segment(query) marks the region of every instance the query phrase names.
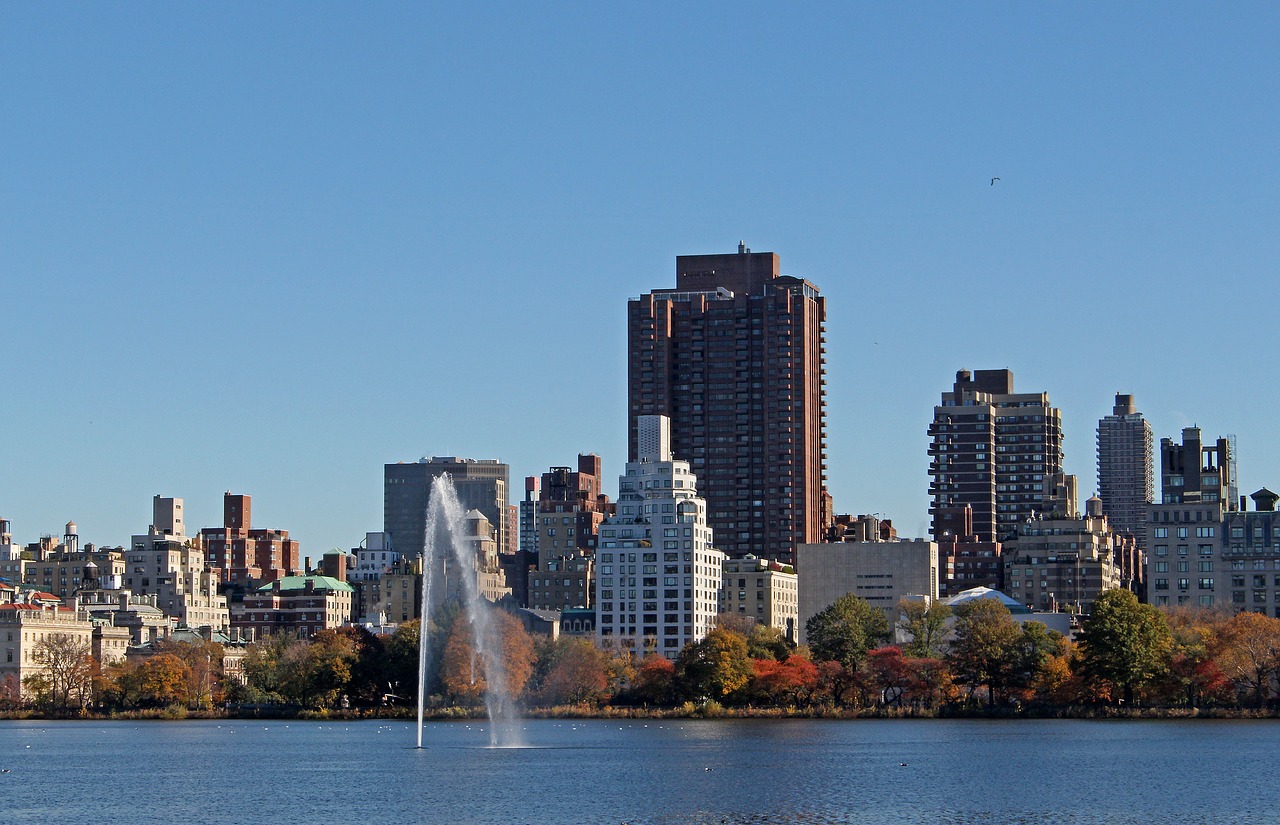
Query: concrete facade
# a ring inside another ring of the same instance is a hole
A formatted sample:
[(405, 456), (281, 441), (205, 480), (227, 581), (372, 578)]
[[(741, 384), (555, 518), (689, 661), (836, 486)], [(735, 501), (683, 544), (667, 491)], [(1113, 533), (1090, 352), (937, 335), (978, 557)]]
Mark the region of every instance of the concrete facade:
[(1132, 534), (1139, 548), (1146, 552), (1147, 506), (1155, 499), (1153, 438), (1151, 426), (1135, 408), (1133, 395), (1116, 394), (1112, 413), (1099, 421), (1097, 433), (1097, 463), (1098, 493), (1102, 503), (1102, 510), (1114, 532)]
[(1017, 534), (1004, 543), (1005, 594), (1034, 610), (1088, 615), (1095, 599), (1103, 592), (1124, 586), (1120, 548), (1097, 497), (1091, 497), (1082, 516), (1078, 513), (1072, 501), (1065, 501), (1060, 508), (1020, 525)]
[[(1147, 558), (1147, 584), (1149, 601), (1159, 606), (1187, 606), (1238, 611), (1249, 610), (1280, 618), (1280, 514), (1275, 511), (1277, 495), (1264, 487), (1248, 497), (1235, 497), (1235, 456), (1229, 439), (1220, 438), (1211, 444), (1203, 442), (1199, 428), (1185, 428), (1180, 445), (1167, 438), (1161, 440), (1161, 501), (1148, 506), (1148, 532), (1151, 548)], [(1253, 499), (1253, 510), (1248, 509), (1249, 497)]]
[(931, 541), (916, 539), (888, 542), (849, 542), (804, 544), (800, 547), (797, 562), (799, 603), (797, 620), (801, 643), (805, 641), (804, 627), (808, 620), (846, 594), (853, 594), (884, 610), (892, 623), (898, 619), (898, 601), (903, 598), (918, 597), (934, 600), (939, 597), (939, 559), (937, 545)]

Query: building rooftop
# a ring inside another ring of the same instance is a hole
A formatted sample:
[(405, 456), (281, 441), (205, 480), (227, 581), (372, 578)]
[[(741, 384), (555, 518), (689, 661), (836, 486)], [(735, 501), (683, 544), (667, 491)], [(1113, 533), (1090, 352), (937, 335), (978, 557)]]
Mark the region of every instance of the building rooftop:
[(991, 588), (981, 586), (962, 591), (951, 597), (944, 599), (943, 603), (953, 607), (978, 599), (988, 598), (996, 600), (1008, 608), (1011, 613), (1026, 614), (1031, 612), (1027, 607), (1011, 597)]
[(308, 581), (312, 581), (314, 590), (319, 591), (329, 590), (350, 592), (354, 589), (348, 584), (332, 577), (317, 575), (310, 576), (286, 576), (277, 581), (268, 583), (257, 588), (258, 592), (271, 592), (277, 589), (282, 592), (289, 591), (304, 591)]

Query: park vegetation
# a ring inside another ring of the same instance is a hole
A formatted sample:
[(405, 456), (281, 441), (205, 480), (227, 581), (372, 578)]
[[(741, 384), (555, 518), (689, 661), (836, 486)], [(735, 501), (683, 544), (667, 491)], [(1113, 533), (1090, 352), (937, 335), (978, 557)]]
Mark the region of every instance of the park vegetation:
[[(697, 715), (906, 716), (1007, 714), (1088, 715), (1272, 712), (1280, 705), (1280, 620), (1251, 612), (1232, 614), (1142, 605), (1131, 592), (1116, 590), (1101, 595), (1073, 641), (1033, 621), (1018, 622), (996, 599), (977, 599), (951, 609), (941, 604), (901, 603), (895, 629), (882, 610), (848, 594), (807, 621), (807, 646), (796, 647), (776, 629), (725, 616), (701, 641), (687, 645), (675, 659), (608, 653), (583, 638), (530, 636), (513, 614), (493, 609), (503, 642), (494, 659), (474, 654), (466, 615), (452, 605), (430, 618), (426, 703), (433, 717), (480, 714), (490, 669), (530, 714), (593, 715)], [(45, 668), (26, 682), (26, 709), (51, 715), (110, 714), (163, 715), (255, 713), (408, 715), (417, 708), (419, 622), (404, 623), (392, 635), (376, 636), (360, 628), (329, 629), (304, 640), (280, 633), (250, 644), (233, 671), (223, 647), (211, 642), (157, 642), (148, 657), (100, 668), (83, 644), (52, 633), (34, 653)], [(4, 711), (24, 712), (9, 692)]]

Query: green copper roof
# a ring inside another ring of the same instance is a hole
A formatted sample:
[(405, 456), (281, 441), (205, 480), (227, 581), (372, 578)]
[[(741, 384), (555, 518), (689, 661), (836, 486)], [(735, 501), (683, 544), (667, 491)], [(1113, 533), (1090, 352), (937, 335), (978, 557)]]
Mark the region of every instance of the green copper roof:
[(275, 582), (268, 583), (259, 587), (257, 592), (271, 592), (278, 582), (280, 591), (300, 591), (305, 589), (306, 583), (309, 579), (314, 582), (314, 589), (318, 591), (331, 590), (352, 592), (353, 588), (349, 584), (327, 576), (314, 575), (312, 576), (287, 576)]

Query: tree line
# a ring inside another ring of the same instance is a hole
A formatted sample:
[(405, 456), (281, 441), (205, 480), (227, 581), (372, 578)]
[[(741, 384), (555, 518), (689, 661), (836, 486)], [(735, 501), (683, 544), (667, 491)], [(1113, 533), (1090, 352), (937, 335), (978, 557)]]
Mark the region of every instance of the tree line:
[[(1033, 621), (1018, 622), (997, 599), (978, 599), (955, 607), (903, 601), (896, 626), (906, 643), (891, 644), (894, 629), (884, 611), (851, 594), (841, 598), (806, 622), (807, 646), (795, 646), (776, 628), (746, 624), (726, 615), (704, 639), (686, 646), (674, 660), (607, 653), (584, 638), (530, 636), (512, 614), (493, 608), (502, 641), (493, 671), (526, 707), (591, 709), (606, 706), (669, 708), (680, 705), (794, 709), (800, 711), (974, 712), (1039, 706), (1274, 707), (1280, 697), (1280, 619), (1249, 612), (1231, 614), (1141, 605), (1131, 592), (1116, 590), (1101, 594), (1074, 641)], [(52, 633), (34, 651), (43, 670), (25, 681), (28, 704), (49, 713), (107, 712), (168, 708), (216, 710), (231, 704), (278, 705), (304, 709), (349, 709), (416, 706), (420, 624), (405, 622), (390, 636), (377, 636), (357, 627), (327, 630), (305, 639), (277, 633), (247, 646), (240, 673), (229, 673), (223, 648), (212, 642), (157, 642), (147, 658), (100, 667), (82, 642)], [(432, 708), (477, 708), (487, 688), (486, 660), (472, 649), (468, 618), (457, 605), (448, 605), (429, 620), (427, 703)], [(11, 684), (0, 696), (9, 708), (18, 706)]]

